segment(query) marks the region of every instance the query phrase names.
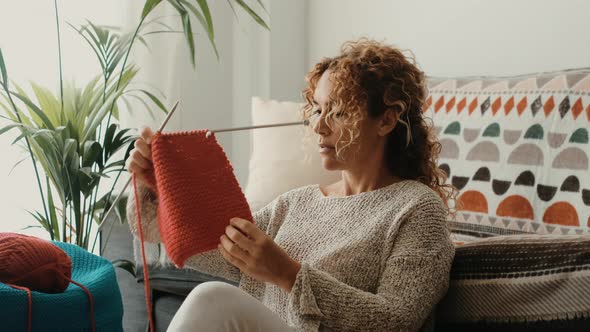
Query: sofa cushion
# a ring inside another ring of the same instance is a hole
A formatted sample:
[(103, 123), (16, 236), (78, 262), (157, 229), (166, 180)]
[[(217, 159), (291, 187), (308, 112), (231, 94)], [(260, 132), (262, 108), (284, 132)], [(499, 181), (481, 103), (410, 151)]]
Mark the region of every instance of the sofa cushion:
[(438, 306), (437, 325), (454, 330), (458, 329), (513, 330), (518, 327), (523, 329), (562, 328), (567, 327), (572, 330), (590, 331), (590, 235), (571, 235), (567, 236), (543, 235), (513, 235), (488, 238), (457, 247), (454, 261), (452, 266), (450, 286), (446, 296)]
[[(340, 177), (340, 172), (323, 169), (318, 151), (317, 138), (311, 135), (309, 129), (303, 126), (284, 127), (260, 129), (250, 131), (252, 146), (247, 184), (245, 190), (245, 195), (253, 211), (260, 209), (282, 193), (305, 185), (318, 183), (325, 184), (337, 181)], [(282, 102), (254, 97), (252, 101), (252, 125), (258, 125), (302, 121), (300, 111), (304, 104), (292, 102)]]
[[(149, 280), (151, 288), (158, 291), (182, 296), (187, 296), (196, 285), (206, 282), (213, 281), (222, 281), (237, 286), (236, 282), (229, 281), (219, 277), (210, 275), (187, 267), (181, 269), (170, 266), (163, 266), (155, 265), (148, 268)], [(136, 278), (138, 282), (144, 282), (143, 269), (138, 269)]]
[(449, 181), (461, 191), (457, 201), (463, 205), (452, 224), (455, 230), (483, 236), (503, 234), (535, 233), (542, 234), (587, 234), (590, 221), (590, 174), (589, 169), (590, 147), (588, 136), (590, 120), (590, 69), (575, 70), (507, 77), (428, 78), (429, 95), (424, 110), (426, 115), (432, 118), (442, 146), (440, 165), (450, 176)]

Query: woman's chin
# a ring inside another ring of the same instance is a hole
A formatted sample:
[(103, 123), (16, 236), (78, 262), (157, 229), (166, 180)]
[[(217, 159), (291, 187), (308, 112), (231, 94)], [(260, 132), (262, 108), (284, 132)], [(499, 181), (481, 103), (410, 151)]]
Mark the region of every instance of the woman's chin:
[(329, 158), (322, 158), (322, 163), (323, 167), (325, 170), (332, 171), (341, 170), (342, 168), (340, 164), (334, 160)]

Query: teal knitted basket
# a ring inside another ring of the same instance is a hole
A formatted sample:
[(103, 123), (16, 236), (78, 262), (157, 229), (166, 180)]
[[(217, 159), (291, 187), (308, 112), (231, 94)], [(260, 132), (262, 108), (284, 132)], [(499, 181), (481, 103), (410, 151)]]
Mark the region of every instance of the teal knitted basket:
[[(123, 309), (121, 296), (113, 266), (109, 261), (101, 257), (94, 255), (75, 245), (53, 241), (54, 244), (63, 250), (70, 256), (72, 263), (72, 274), (71, 279), (85, 286), (91, 292), (94, 302), (94, 315), (96, 327), (96, 331), (123, 331), (122, 325)], [(71, 282), (65, 292), (54, 294), (32, 291), (32, 331), (91, 331), (90, 309), (88, 296), (83, 290)], [(26, 331), (28, 322), (28, 297), (25, 291), (15, 289), (0, 282), (0, 331)]]

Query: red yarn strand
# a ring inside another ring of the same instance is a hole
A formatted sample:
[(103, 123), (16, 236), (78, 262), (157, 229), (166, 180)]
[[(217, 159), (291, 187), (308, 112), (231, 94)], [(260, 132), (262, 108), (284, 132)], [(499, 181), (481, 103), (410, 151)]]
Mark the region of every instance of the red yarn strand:
[(27, 332), (31, 332), (32, 326), (32, 295), (30, 289), (26, 287), (23, 287), (16, 285), (8, 283), (4, 283), (7, 285), (13, 288), (25, 291), (27, 292), (28, 300), (28, 313), (27, 317), (28, 323)]
[(150, 331), (155, 332), (154, 326), (151, 301), (149, 279), (148, 271), (145, 254), (144, 241), (140, 212), (140, 204), (139, 200), (135, 174), (133, 174), (132, 177), (134, 192), (135, 209), (138, 228), (138, 232), (140, 237), (143, 268), (144, 280), (144, 286), (146, 298), (146, 303), (150, 327)]
[(90, 314), (91, 326), (92, 332), (95, 332), (96, 328), (94, 310), (94, 302), (93, 297), (91, 293), (86, 287), (81, 284), (74, 281), (66, 277), (69, 281), (84, 290), (87, 295), (89, 300), (90, 310)]

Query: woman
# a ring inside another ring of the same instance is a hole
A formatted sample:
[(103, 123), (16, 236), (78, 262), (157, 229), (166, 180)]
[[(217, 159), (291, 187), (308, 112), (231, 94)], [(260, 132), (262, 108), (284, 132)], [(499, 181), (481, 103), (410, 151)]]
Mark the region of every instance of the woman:
[[(314, 331), (411, 331), (432, 329), (433, 308), (446, 292), (454, 249), (446, 227), (449, 200), (453, 195), (453, 189), (443, 184), (446, 177), (435, 164), (441, 148), (423, 118), (421, 109), (425, 98), (424, 74), (397, 49), (369, 40), (345, 43), (339, 56), (322, 60), (307, 75), (309, 86), (303, 93), (307, 103), (302, 114), (310, 120), (316, 134), (324, 168), (342, 171), (342, 180), (326, 186), (310, 185), (284, 193), (254, 215), (254, 224), (242, 219), (232, 219), (216, 250), (191, 257), (186, 264), (199, 270), (239, 282), (239, 288), (219, 282), (200, 284), (189, 295), (172, 320), (169, 331), (289, 331), (293, 330)], [(151, 175), (149, 142), (152, 132), (144, 130), (131, 156), (128, 168), (140, 178)], [(159, 241), (155, 219), (156, 201), (145, 186), (141, 206), (143, 218), (149, 243)], [(130, 227), (135, 231), (133, 199), (129, 199)]]

